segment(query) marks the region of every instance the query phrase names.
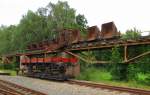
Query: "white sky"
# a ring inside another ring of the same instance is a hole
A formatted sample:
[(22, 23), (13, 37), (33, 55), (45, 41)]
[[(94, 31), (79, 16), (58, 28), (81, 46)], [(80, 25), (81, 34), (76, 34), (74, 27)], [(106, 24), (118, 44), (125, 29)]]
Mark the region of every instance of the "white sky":
[[(149, 31), (150, 29), (150, 1), (148, 0), (62, 0), (64, 1), (68, 1), (69, 5), (73, 8), (75, 8), (77, 13), (84, 14), (87, 19), (90, 26), (94, 25), (98, 25), (100, 27), (102, 23), (108, 22), (110, 21), (114, 21), (118, 29), (122, 31), (123, 32), (128, 29), (135, 27), (143, 31)], [(35, 11), (40, 7), (45, 7), (50, 1), (54, 3), (55, 3), (59, 0), (0, 0), (0, 26), (1, 24), (5, 25), (18, 24), (23, 14), (27, 14), (26, 13), (29, 9)]]

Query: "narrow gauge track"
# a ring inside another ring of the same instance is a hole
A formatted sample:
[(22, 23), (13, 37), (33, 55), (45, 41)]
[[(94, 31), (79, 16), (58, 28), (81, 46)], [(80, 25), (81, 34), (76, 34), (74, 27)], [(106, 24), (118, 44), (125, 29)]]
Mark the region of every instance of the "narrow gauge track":
[(11, 92), (4, 89), (1, 89), (0, 87), (0, 95), (19, 95), (17, 93)]
[(0, 81), (0, 95), (46, 95), (46, 94), (33, 90), (23, 87), (13, 83), (7, 81), (1, 80)]
[(150, 90), (145, 90), (133, 88), (121, 87), (116, 86), (112, 86), (104, 84), (97, 83), (84, 81), (74, 80), (71, 79), (67, 81), (67, 83), (72, 84), (77, 84), (78, 85), (91, 87), (96, 88), (108, 89), (113, 90), (125, 92), (127, 92), (139, 95), (150, 95)]

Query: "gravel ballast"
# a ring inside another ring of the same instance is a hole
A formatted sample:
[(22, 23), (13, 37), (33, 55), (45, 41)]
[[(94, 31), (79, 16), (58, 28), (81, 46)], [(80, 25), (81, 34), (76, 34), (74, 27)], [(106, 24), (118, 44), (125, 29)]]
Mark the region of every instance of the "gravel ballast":
[(0, 79), (3, 80), (11, 82), (28, 88), (31, 89), (42, 92), (49, 95), (136, 95), (134, 94), (123, 92), (117, 91), (113, 91), (105, 89), (95, 88), (88, 87), (76, 85), (73, 85), (62, 82), (57, 82), (53, 81), (45, 80), (38, 79), (25, 77), (21, 76), (8, 76), (0, 75)]

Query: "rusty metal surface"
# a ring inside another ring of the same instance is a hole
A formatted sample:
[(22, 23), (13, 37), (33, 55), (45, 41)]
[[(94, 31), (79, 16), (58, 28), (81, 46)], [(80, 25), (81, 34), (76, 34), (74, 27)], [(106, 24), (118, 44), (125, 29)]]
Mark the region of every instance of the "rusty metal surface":
[(76, 64), (75, 66), (68, 66), (66, 69), (66, 70), (65, 74), (70, 77), (75, 77), (79, 75), (80, 73), (80, 64)]
[(52, 51), (53, 50), (57, 50), (55, 49), (59, 48), (58, 39), (54, 39), (50, 41), (48, 46), (47, 49), (48, 50)]
[(28, 45), (27, 44), (27, 49), (30, 50), (35, 50), (37, 47), (37, 43), (33, 43)]
[(101, 25), (101, 30), (100, 37), (103, 39), (107, 39), (116, 37), (120, 35), (120, 33), (118, 32), (116, 27), (114, 23), (112, 22), (108, 22), (110, 23), (105, 23)]
[(81, 38), (80, 31), (78, 30), (73, 30), (71, 34), (71, 43), (77, 43)]
[[(98, 40), (98, 44), (94, 45), (94, 43), (92, 46), (88, 46), (86, 45), (82, 47), (77, 47), (71, 48), (73, 47), (63, 49), (69, 51), (83, 51), (87, 50), (100, 49), (110, 48), (116, 46), (116, 45), (119, 46), (126, 46), (124, 45), (129, 46), (144, 45), (149, 45), (150, 43), (150, 38), (145, 38), (147, 39), (142, 38), (144, 39), (138, 39), (131, 42), (128, 40), (117, 40), (113, 42), (115, 43), (111, 43), (110, 41), (103, 42), (99, 42)], [(2, 56), (4, 56), (11, 57), (17, 55), (15, 56), (26, 55), (38, 54), (36, 55), (41, 54), (48, 53), (52, 53), (61, 52), (57, 50), (50, 51), (52, 50), (48, 50), (48, 47), (47, 50), (41, 50), (33, 51), (19, 52), (14, 53), (10, 54), (6, 54)]]
[[(67, 47), (62, 49), (71, 51), (78, 50), (83, 50), (94, 49), (105, 48), (112, 47), (116, 45), (122, 46), (126, 45), (129, 46), (145, 44), (150, 44), (150, 36), (144, 37), (138, 39), (132, 40), (122, 40), (116, 37), (120, 36), (120, 33), (118, 32), (116, 27), (114, 23), (112, 22), (108, 22), (110, 23), (105, 23), (101, 26), (102, 28), (100, 32), (97, 26), (95, 26), (89, 27), (88, 30), (89, 31), (87, 36), (86, 37), (87, 41), (86, 42), (81, 40), (83, 37), (81, 37), (80, 32), (79, 30), (68, 29), (64, 29), (60, 31), (60, 33), (55, 39), (43, 41), (38, 44), (34, 43), (30, 45), (28, 45), (26, 54), (28, 55), (29, 54), (40, 53), (44, 52), (48, 53), (53, 52), (57, 52), (57, 48), (58, 50), (61, 46), (62, 47), (66, 46)], [(21, 54), (23, 54), (23, 52), (16, 52), (16, 55), (19, 56)], [(91, 42), (89, 42), (93, 40), (97, 38), (99, 39), (98, 40)], [(117, 39), (111, 39), (110, 41), (110, 38), (112, 38), (114, 37)], [(7, 55), (11, 56), (14, 54), (8, 54)], [(43, 48), (38, 48), (41, 47)], [(97, 36), (98, 33), (98, 37)]]
[(59, 44), (61, 45), (62, 44), (66, 44), (64, 45), (68, 44), (77, 43), (80, 39), (80, 31), (78, 30), (68, 29), (64, 29), (64, 30), (60, 32), (59, 39)]
[(100, 31), (98, 27), (97, 26), (93, 26), (91, 27), (90, 27), (86, 30), (88, 30), (87, 41), (91, 41), (97, 39), (100, 33)]
[(144, 45), (148, 44), (146, 45), (150, 44), (150, 41), (146, 40), (148, 41), (142, 40), (141, 41), (137, 41), (133, 42), (124, 41), (120, 42), (121, 41), (115, 41), (114, 43), (106, 42), (104, 43), (102, 42), (97, 45), (88, 46), (76, 48), (65, 49), (70, 51), (79, 50), (88, 50), (91, 49), (89, 50), (94, 49), (98, 49), (109, 48), (113, 47), (117, 45), (118, 46), (126, 46), (124, 45), (129, 46), (133, 46), (140, 45)]
[[(31, 50), (38, 50), (43, 49), (54, 50), (59, 48), (64, 47), (68, 45), (80, 42), (83, 40), (83, 36), (82, 38), (79, 30), (71, 29), (64, 29), (59, 31), (58, 32), (57, 38), (56, 36), (53, 40), (52, 40), (48, 42), (49, 41), (40, 41), (42, 42), (32, 44), (28, 46), (28, 49)], [(102, 28), (101, 32), (97, 26), (88, 27), (90, 28), (87, 29), (88, 33), (85, 40), (87, 41), (91, 41), (101, 38), (99, 39), (104, 39), (113, 38), (119, 36), (120, 34), (117, 30), (117, 29), (114, 23), (113, 22), (109, 22), (109, 23), (102, 24)]]

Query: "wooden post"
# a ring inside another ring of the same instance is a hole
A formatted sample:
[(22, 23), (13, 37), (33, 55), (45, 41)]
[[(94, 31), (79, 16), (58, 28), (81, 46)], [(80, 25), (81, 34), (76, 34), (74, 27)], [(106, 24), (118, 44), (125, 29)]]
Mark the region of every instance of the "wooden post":
[(124, 62), (127, 62), (127, 45), (125, 45), (124, 48)]

